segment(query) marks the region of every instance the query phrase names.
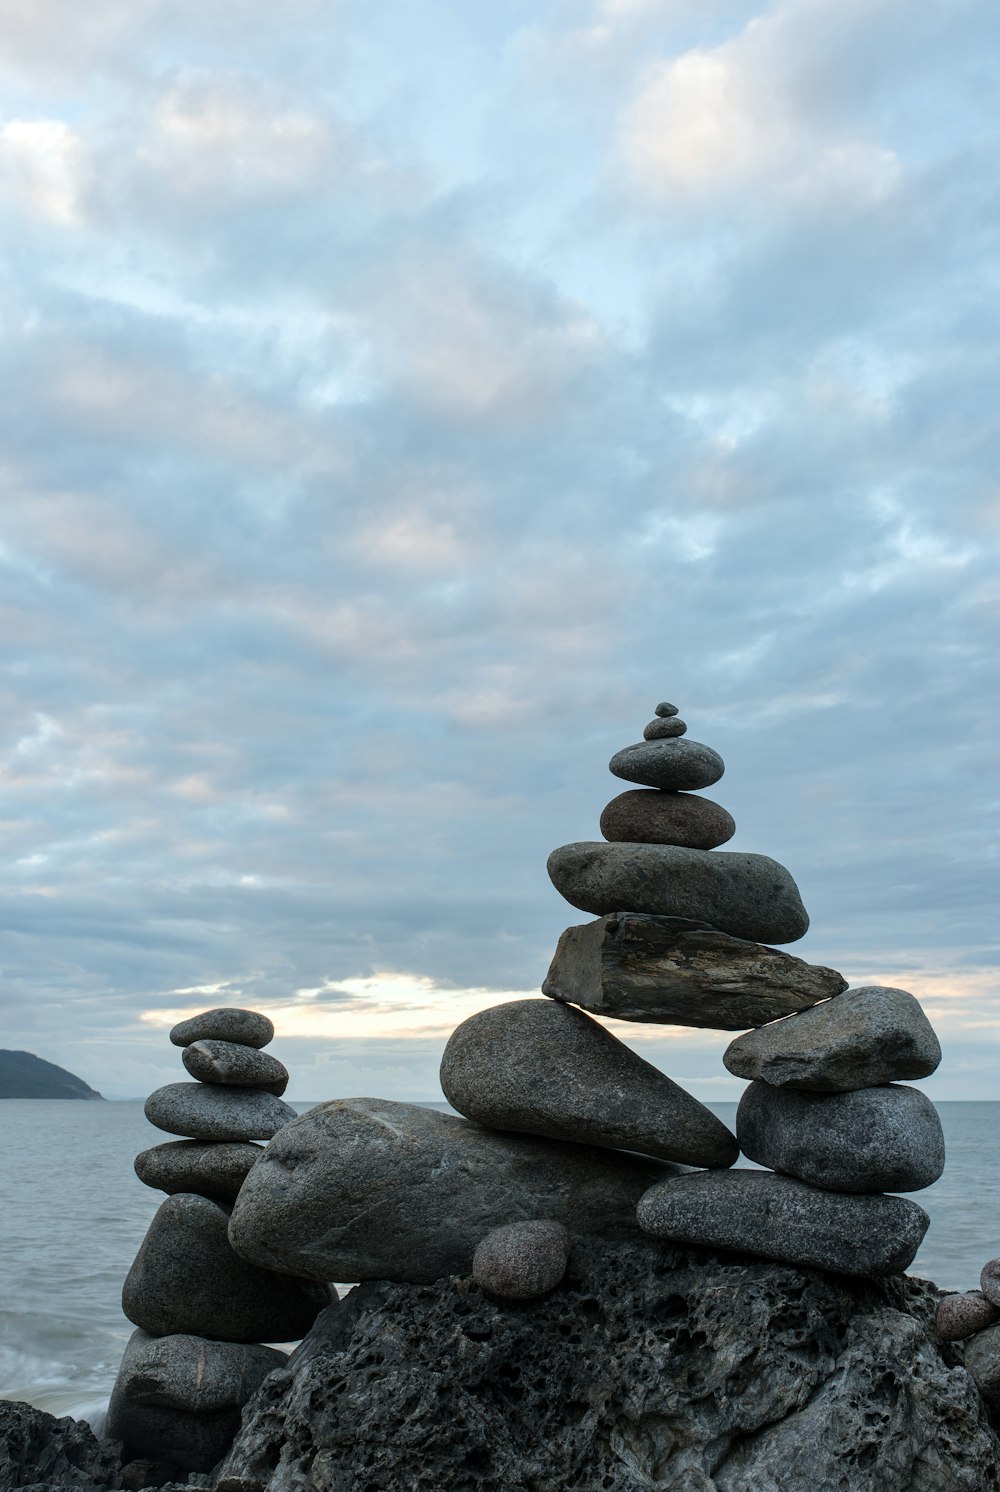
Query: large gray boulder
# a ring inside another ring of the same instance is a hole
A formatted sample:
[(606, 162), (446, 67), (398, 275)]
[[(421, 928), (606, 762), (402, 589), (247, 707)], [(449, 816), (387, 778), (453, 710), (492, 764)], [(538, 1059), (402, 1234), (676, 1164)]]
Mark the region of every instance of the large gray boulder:
[(936, 1069), (942, 1057), (939, 1042), (918, 1001), (908, 992), (890, 987), (868, 986), (848, 990), (837, 998), (804, 1013), (748, 1033), (734, 1040), (723, 1055), (726, 1068), (738, 1077), (765, 1080), (769, 1085), (821, 1092), (837, 1092), (926, 1077)]
[(138, 1153), (134, 1163), (136, 1175), (147, 1186), (172, 1194), (184, 1192), (198, 1194), (226, 1204), (234, 1202), (246, 1176), (263, 1152), (264, 1147), (246, 1142), (212, 1143), (189, 1140), (180, 1140), (159, 1145)]
[(808, 928), (808, 918), (791, 874), (777, 862), (763, 855), (721, 851), (705, 851), (663, 844), (607, 843), (577, 842), (558, 848), (549, 856), (547, 871), (555, 887), (573, 906), (599, 916), (623, 910), (659, 916), (679, 917), (707, 924), (735, 937), (763, 943), (787, 943), (802, 937)]
[(619, 912), (563, 931), (542, 988), (544, 994), (603, 1016), (617, 1019), (721, 1029), (743, 1029), (805, 1009), (842, 991), (848, 983), (837, 971), (807, 963), (791, 955), (683, 919)]
[(934, 1183), (943, 1172), (945, 1161), (944, 1137), (937, 1111), (923, 1091), (903, 1085), (890, 1085), (840, 1093), (819, 1093), (775, 1089), (763, 1082), (754, 1082), (743, 1092), (737, 1112), (737, 1135), (742, 1152), (752, 1161), (817, 1187), (844, 1193), (914, 1192)]
[(618, 777), (653, 788), (672, 791), (699, 789), (715, 783), (724, 774), (724, 764), (720, 755), (709, 747), (684, 737), (646, 740), (621, 749), (610, 759), (609, 770)]
[(734, 1136), (710, 1110), (580, 1010), (541, 998), (502, 1003), (472, 1016), (457, 1026), (445, 1047), (440, 1071), (441, 1088), (451, 1105), (468, 1118), (487, 1127), (628, 1150), (694, 1166), (732, 1166), (739, 1153)]
[(179, 1082), (162, 1086), (150, 1094), (145, 1103), (144, 1112), (150, 1123), (166, 1132), (201, 1140), (221, 1142), (243, 1142), (270, 1138), (284, 1125), (297, 1117), (295, 1109), (276, 1096), (262, 1089), (212, 1086), (199, 1082)]
[(198, 1040), (221, 1040), (262, 1048), (274, 1038), (274, 1027), (269, 1018), (258, 1012), (234, 1007), (223, 1007), (209, 1010), (176, 1024), (169, 1033), (170, 1042), (182, 1047)]
[(614, 842), (640, 842), (673, 844), (704, 850), (710, 850), (728, 841), (735, 832), (735, 821), (727, 811), (710, 799), (691, 794), (638, 789), (620, 794), (605, 807), (600, 818), (600, 828), (605, 839)]
[(667, 1163), (582, 1145), (492, 1132), (439, 1111), (373, 1098), (335, 1100), (312, 1109), (277, 1135), (244, 1183), (230, 1222), (230, 1240), (240, 1256), (262, 1267), (324, 1280), (391, 1279), (421, 1283), (470, 1268), (475, 1247), (490, 1229), (515, 1221), (546, 1218), (563, 1223), (573, 1237), (592, 1235), (614, 1244), (636, 1235), (635, 1204), (652, 1182), (679, 1172)]
[(272, 1055), (248, 1045), (217, 1040), (202, 1039), (188, 1044), (183, 1050), (182, 1060), (190, 1075), (202, 1083), (251, 1088), (261, 1088), (280, 1097), (288, 1086), (289, 1074), (283, 1064)]

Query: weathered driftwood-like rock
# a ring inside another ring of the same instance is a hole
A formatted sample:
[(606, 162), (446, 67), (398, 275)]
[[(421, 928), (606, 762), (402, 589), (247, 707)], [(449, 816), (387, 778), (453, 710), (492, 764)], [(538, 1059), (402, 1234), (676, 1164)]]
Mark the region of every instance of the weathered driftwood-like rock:
[(546, 995), (603, 1016), (632, 1021), (745, 1030), (806, 1009), (847, 989), (847, 982), (836, 970), (814, 965), (764, 945), (736, 938), (701, 923), (681, 918), (617, 912), (587, 924), (568, 928), (561, 936), (542, 989)]

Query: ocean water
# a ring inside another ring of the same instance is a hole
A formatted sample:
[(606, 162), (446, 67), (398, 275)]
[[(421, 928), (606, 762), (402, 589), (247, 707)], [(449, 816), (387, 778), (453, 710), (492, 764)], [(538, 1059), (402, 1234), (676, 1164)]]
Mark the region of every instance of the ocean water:
[[(168, 1138), (145, 1121), (141, 1102), (0, 1101), (0, 1179), (2, 1286), (0, 1297), (0, 1397), (21, 1399), (55, 1414), (86, 1418), (99, 1426), (131, 1327), (119, 1309), (121, 1285), (162, 1195), (140, 1184), (131, 1166), (136, 1152)], [(947, 1148), (947, 1164), (942, 1180), (914, 1197), (931, 1216), (931, 1225), (911, 1271), (950, 1289), (976, 1288), (982, 1263), (1000, 1255), (1000, 1173), (995, 1160), (995, 1138), (1000, 1102), (939, 1103)], [(709, 1105), (732, 1128), (735, 1103)]]

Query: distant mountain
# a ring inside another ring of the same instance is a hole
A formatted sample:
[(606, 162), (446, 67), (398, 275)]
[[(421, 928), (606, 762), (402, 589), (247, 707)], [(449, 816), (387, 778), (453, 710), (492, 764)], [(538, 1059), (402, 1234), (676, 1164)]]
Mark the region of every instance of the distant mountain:
[(101, 1100), (102, 1096), (73, 1074), (56, 1065), (23, 1051), (0, 1050), (0, 1099), (58, 1099)]

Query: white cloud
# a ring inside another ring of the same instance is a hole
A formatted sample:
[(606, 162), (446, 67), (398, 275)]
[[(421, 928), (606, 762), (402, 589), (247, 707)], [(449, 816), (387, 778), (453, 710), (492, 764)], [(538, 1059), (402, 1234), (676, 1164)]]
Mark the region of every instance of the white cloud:
[(85, 221), (92, 177), (91, 162), (85, 142), (64, 120), (44, 119), (12, 119), (0, 128), (0, 188), (29, 214), (60, 227), (77, 227)]

